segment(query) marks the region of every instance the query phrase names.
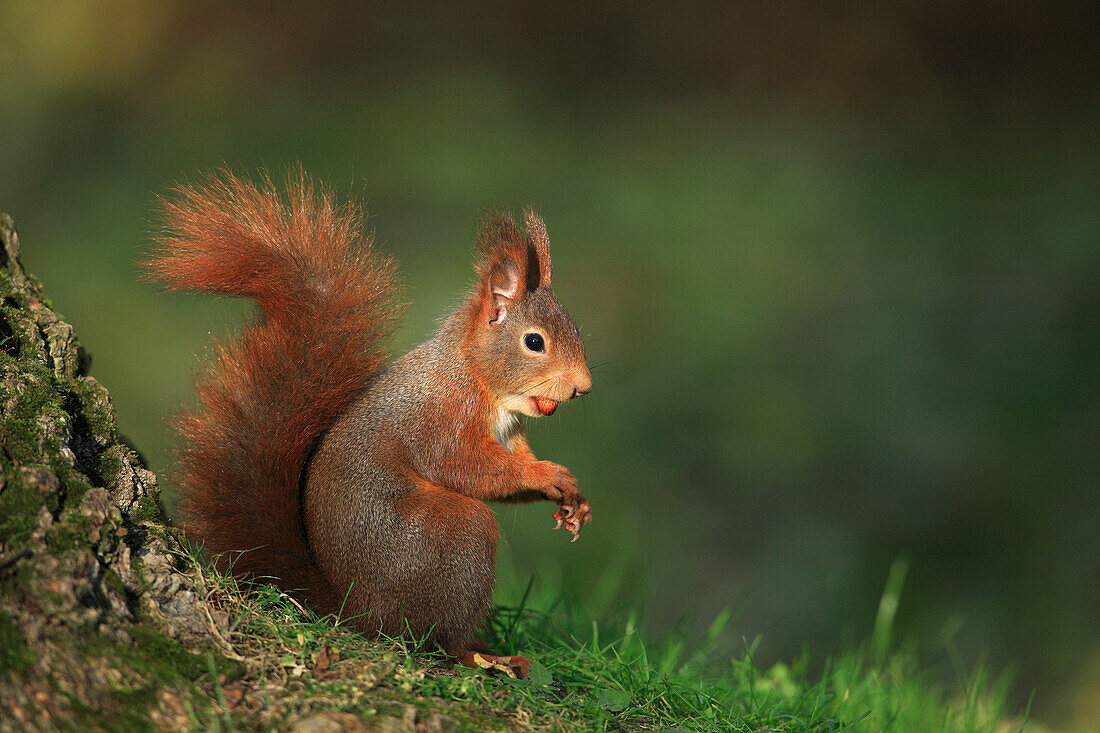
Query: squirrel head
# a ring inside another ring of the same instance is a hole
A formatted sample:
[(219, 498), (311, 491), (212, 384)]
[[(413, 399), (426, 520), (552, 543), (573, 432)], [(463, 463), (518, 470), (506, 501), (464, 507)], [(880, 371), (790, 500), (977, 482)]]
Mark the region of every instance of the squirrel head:
[(551, 289), (552, 270), (547, 232), (542, 219), (530, 209), (525, 214), (525, 232), (521, 232), (510, 215), (499, 211), (487, 217), (480, 228), (477, 242), (478, 260), (476, 266), (478, 282), (469, 302), (470, 306), (474, 364), (481, 380), (493, 393), (499, 408), (532, 416), (550, 415), (560, 402), (588, 393), (592, 386), (583, 344), (577, 327)]

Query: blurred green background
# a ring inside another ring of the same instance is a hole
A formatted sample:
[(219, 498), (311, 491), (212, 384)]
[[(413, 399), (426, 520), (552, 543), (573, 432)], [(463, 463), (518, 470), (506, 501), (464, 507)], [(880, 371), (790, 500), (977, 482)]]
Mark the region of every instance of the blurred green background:
[(597, 386), (591, 397), (529, 427), (536, 453), (572, 467), (593, 504), (595, 520), (576, 545), (551, 530), (550, 506), (501, 508), (500, 602), (516, 603), (531, 575), (541, 605), (559, 596), (602, 618), (638, 607), (651, 634), (695, 628), (732, 606), (730, 652), (759, 635), (761, 663), (807, 651), (816, 659), (868, 638), (888, 567), (899, 556), (912, 561), (898, 616), (900, 637), (919, 640), (950, 678), (955, 663), (1014, 667), (1021, 702), (1034, 690), (1039, 716), (1067, 726), (1100, 719), (1100, 370), (1100, 93), (1095, 4), (950, 3), (545, 4), (412, 2), (389, 5), (62, 0), (0, 3), (0, 204), (19, 224), (27, 263), (95, 358), (93, 373), (112, 391), (122, 428), (163, 476), (171, 470), (174, 438), (164, 421), (184, 403), (211, 338), (248, 316), (244, 303), (159, 293), (139, 281), (135, 263), (158, 225), (157, 195), (222, 163), (246, 174), (264, 165), (276, 173), (295, 162), (368, 208), (380, 245), (401, 259), (412, 304), (395, 352), (421, 340), (468, 283), (471, 233), (486, 207), (532, 205), (545, 216), (554, 246), (555, 288), (586, 334)]

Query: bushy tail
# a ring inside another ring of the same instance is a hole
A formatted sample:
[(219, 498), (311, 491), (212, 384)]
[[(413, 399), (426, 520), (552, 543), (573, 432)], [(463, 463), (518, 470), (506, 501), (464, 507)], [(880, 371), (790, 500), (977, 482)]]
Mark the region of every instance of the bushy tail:
[(372, 250), (370, 239), (361, 235), (361, 213), (353, 206), (337, 206), (328, 191), (318, 191), (302, 171), (289, 173), (284, 197), (266, 177), (259, 186), (224, 171), (198, 186), (180, 186), (175, 199), (165, 202), (167, 225), (146, 265), (152, 277), (165, 283), (170, 290), (195, 290), (251, 298), (263, 312), (234, 342), (215, 344), (213, 364), (198, 385), (199, 410), (177, 421), (185, 445), (181, 452), (184, 527), (189, 536), (202, 541), (209, 553), (225, 553), (219, 561), (237, 575), (272, 576), (286, 589), (301, 589), (319, 612), (332, 612), (337, 603), (310, 554), (300, 515), (300, 474), (316, 439), (359, 394), (384, 361), (383, 344), (395, 325), (396, 268), (391, 259)]

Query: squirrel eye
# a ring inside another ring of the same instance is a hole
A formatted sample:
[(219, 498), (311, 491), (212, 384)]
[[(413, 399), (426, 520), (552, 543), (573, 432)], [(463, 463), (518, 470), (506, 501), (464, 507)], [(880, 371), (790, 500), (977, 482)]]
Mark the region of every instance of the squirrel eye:
[(524, 336), (524, 343), (527, 349), (534, 352), (542, 352), (544, 349), (544, 341), (542, 336), (537, 333), (529, 333)]

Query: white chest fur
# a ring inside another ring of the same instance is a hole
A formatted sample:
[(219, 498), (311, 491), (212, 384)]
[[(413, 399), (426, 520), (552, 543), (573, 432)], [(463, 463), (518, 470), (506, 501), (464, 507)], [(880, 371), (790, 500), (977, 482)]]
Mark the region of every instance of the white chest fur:
[(494, 416), (493, 423), (493, 428), (495, 436), (501, 445), (510, 450), (512, 438), (516, 436), (522, 429), (522, 424), (519, 413), (513, 412), (502, 408), (498, 408)]

